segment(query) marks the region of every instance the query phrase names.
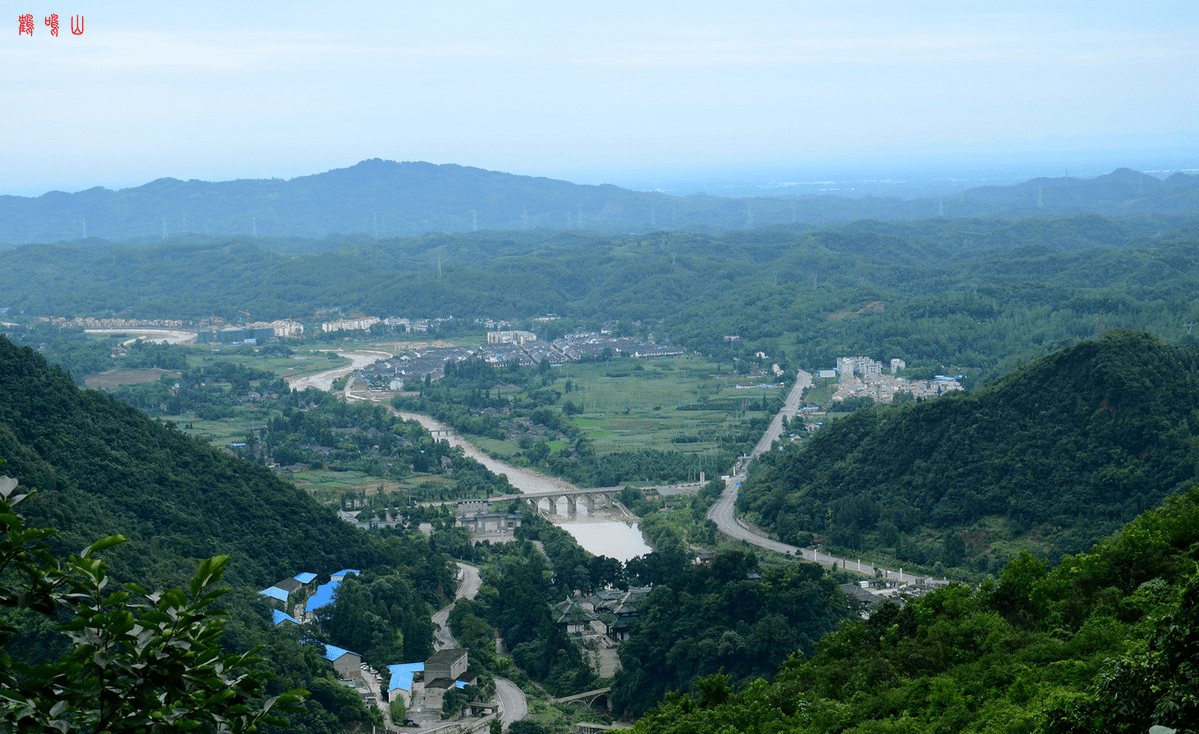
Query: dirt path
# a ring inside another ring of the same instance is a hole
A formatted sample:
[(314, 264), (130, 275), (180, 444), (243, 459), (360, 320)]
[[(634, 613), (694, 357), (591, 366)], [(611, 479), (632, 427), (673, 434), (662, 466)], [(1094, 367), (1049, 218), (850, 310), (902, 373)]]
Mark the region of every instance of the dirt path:
[(176, 330), (145, 328), (101, 328), (97, 329), (85, 329), (86, 333), (101, 334), (121, 334), (136, 335), (136, 337), (125, 342), (126, 345), (140, 338), (155, 343), (180, 344), (191, 344), (197, 340), (197, 332)]

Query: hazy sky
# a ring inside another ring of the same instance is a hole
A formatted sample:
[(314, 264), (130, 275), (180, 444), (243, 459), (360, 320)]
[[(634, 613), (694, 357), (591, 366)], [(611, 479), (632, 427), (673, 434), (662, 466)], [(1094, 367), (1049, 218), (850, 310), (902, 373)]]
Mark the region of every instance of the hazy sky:
[[(1063, 146), (1110, 148), (1176, 145), (1179, 169), (1199, 165), (1196, 137), (1199, 2), (1107, 2), (941, 1), (701, 2), (614, 1), (254, 2), (163, 3), (110, 0), (20, 0), (7, 3), (7, 31), (0, 23), (0, 194), (36, 195), (52, 189), (123, 188), (166, 176), (183, 179), (288, 178), (349, 166), (365, 158), (432, 161), (589, 182), (628, 180), (635, 172), (674, 177), (690, 170), (824, 165), (923, 154), (975, 156)], [(19, 33), (19, 15), (33, 15), (33, 36)], [(43, 23), (53, 12), (61, 18), (58, 38)], [(71, 17), (84, 16), (84, 34), (72, 35)]]

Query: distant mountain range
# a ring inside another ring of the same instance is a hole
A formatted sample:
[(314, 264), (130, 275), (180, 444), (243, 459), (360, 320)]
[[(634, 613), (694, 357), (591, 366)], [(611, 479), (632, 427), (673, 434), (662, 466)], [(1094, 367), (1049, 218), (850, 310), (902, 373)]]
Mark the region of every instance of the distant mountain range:
[(63, 242), (93, 237), (111, 241), (153, 241), (190, 233), (215, 237), (321, 238), (344, 233), (384, 238), (482, 230), (584, 230), (608, 234), (665, 230), (709, 233), (737, 229), (841, 223), (865, 219), (912, 220), (945, 217), (1165, 214), (1189, 215), (1199, 211), (1199, 177), (1177, 173), (1164, 180), (1124, 168), (1094, 179), (1038, 178), (1015, 186), (974, 188), (948, 198), (919, 199), (819, 196), (783, 198), (722, 198), (699, 195), (684, 197), (510, 174), (460, 166), (372, 159), (347, 168), (288, 180), (180, 181), (166, 177), (138, 187), (114, 191), (98, 187), (75, 193), (51, 192), (35, 197), (0, 196), (0, 243)]

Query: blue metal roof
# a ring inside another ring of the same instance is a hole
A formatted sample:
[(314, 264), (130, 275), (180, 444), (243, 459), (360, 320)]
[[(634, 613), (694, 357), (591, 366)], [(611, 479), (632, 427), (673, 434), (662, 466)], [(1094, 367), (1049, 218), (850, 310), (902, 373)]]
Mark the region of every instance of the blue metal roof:
[(298, 581), (302, 584), (307, 584), (313, 581), (317, 576), (315, 573), (306, 572), (295, 575), (293, 578)]
[(331, 578), (336, 579), (340, 579), (350, 574), (360, 574), (361, 571), (353, 569), (345, 569), (331, 574)]
[(272, 610), (273, 614), (273, 623), (277, 626), (285, 622), (290, 622), (299, 625), (298, 621), (286, 613), (279, 610)]
[(334, 579), (328, 583), (319, 586), (315, 594), (310, 597), (306, 606), (307, 611), (311, 612), (327, 605), (333, 601), (334, 593), (340, 584), (339, 580)]
[(288, 601), (288, 592), (275, 586), (273, 586), (258, 592), (260, 594), (287, 603)]
[(455, 681), (455, 684), (458, 689), (464, 689), (468, 685), (466, 682), (462, 681)]
[(358, 655), (355, 653), (326, 643), (323, 657), (330, 661), (335, 661), (348, 654)]
[(419, 663), (399, 664), (386, 666), (391, 674), (388, 689), (389, 691), (398, 689), (407, 691), (411, 691), (413, 681), (414, 673), (419, 671), (424, 672), (424, 662)]

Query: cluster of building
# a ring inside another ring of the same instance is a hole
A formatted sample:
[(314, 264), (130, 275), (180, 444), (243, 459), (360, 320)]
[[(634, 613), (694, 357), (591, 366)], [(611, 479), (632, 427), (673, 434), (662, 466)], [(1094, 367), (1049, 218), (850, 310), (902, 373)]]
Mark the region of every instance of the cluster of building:
[(591, 596), (581, 596), (563, 601), (554, 606), (551, 613), (555, 622), (570, 638), (580, 641), (601, 637), (613, 643), (618, 643), (627, 639), (639, 619), (639, 608), (652, 589), (647, 587), (634, 587), (624, 590), (616, 588), (603, 590)]
[(44, 323), (51, 323), (63, 327), (81, 327), (86, 329), (145, 328), (182, 329), (184, 324), (181, 320), (165, 319), (137, 319), (76, 317), (70, 320), (64, 317), (38, 317), (36, 321)]
[(270, 322), (252, 322), (242, 326), (230, 325), (218, 327), (216, 322), (209, 322), (209, 326), (197, 330), (197, 343), (204, 344), (259, 344), (270, 340), (302, 336), (304, 332), (304, 324), (293, 320), (278, 320)]
[(456, 511), (456, 526), (468, 529), (472, 535), (472, 542), (477, 543), (485, 539), (493, 543), (502, 543), (515, 539), (515, 530), (521, 526), (522, 515), (514, 513), (496, 511), (489, 499), (458, 499)]
[(439, 376), (444, 374), (446, 364), (476, 358), (494, 364), (518, 363), (523, 366), (531, 366), (546, 362), (557, 365), (590, 357), (599, 358), (606, 354), (644, 359), (684, 355), (687, 351), (680, 347), (658, 344), (651, 335), (644, 340), (617, 338), (592, 332), (572, 334), (549, 342), (539, 340), (533, 332), (514, 330), (488, 332), (487, 344), (477, 349), (461, 347), (433, 347), (410, 351), (367, 367), (359, 372), (356, 379), (362, 379), (373, 390), (403, 390), (405, 384), (429, 375)]
[(428, 375), (440, 376), (444, 374), (446, 365), (466, 360), (475, 355), (476, 350), (464, 347), (431, 347), (411, 350), (387, 360), (377, 362), (364, 368), (357, 373), (355, 379), (366, 382), (371, 390), (401, 391), (405, 389), (405, 384), (421, 380)]
[(415, 333), (426, 333), (444, 322), (451, 321), (455, 318), (451, 315), (445, 318), (421, 319), (410, 319), (406, 317), (391, 317), (383, 318), (371, 316), (364, 316), (339, 319), (320, 323), (322, 332), (353, 331), (370, 331), (373, 326), (381, 323), (386, 326), (390, 331), (408, 334)]
[(835, 370), (819, 370), (818, 376), (822, 378), (837, 378), (838, 386), (831, 399), (835, 402), (841, 402), (850, 397), (869, 397), (877, 404), (891, 403), (897, 393), (909, 393), (917, 398), (935, 397), (949, 391), (962, 390), (959, 376), (937, 375), (933, 380), (911, 380), (897, 375), (907, 367), (903, 359), (891, 359), (888, 372), (884, 372), (883, 363), (864, 357), (838, 357)]
[[(197, 342), (204, 344), (258, 343), (271, 339), (278, 339), (303, 336), (305, 328), (301, 322), (293, 320), (248, 323), (242, 326), (231, 325), (220, 327), (216, 325), (219, 319), (205, 325), (203, 321), (197, 332)], [(426, 319), (411, 319), (404, 317), (390, 317), (383, 319), (373, 316), (359, 316), (318, 322), (321, 332), (362, 331), (369, 332), (374, 325), (382, 323), (392, 331), (408, 334), (417, 333), (426, 333), (444, 321), (450, 321), (454, 317)], [(84, 325), (90, 327), (170, 326), (174, 328), (182, 328), (182, 322), (162, 320), (144, 321), (128, 321), (117, 319), (77, 319), (64, 325)]]
[[(385, 676), (363, 662), (360, 654), (327, 643), (313, 642), (322, 647), (322, 656), (329, 662), (343, 684), (356, 690), (367, 706), (375, 706), (401, 698), (409, 711), (440, 711), (445, 693), (454, 688), (463, 689), (478, 682), (468, 671), (469, 663), (467, 650), (454, 648), (441, 650), (425, 661), (389, 665)], [(360, 571), (347, 569), (331, 575), (329, 582), (316, 586), (316, 573), (301, 573), (258, 592), (272, 602), (273, 620), (276, 626), (291, 624), (299, 625), (312, 622), (316, 611), (333, 602), (334, 594), (344, 578)], [(495, 712), (491, 703), (473, 703), (469, 707), (466, 715), (481, 715)]]

